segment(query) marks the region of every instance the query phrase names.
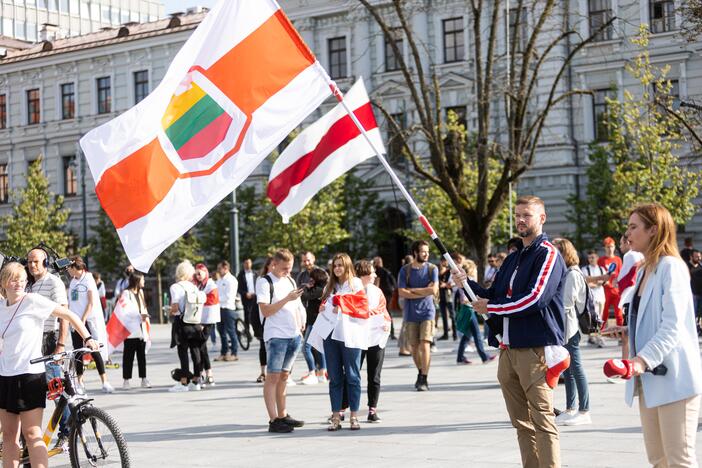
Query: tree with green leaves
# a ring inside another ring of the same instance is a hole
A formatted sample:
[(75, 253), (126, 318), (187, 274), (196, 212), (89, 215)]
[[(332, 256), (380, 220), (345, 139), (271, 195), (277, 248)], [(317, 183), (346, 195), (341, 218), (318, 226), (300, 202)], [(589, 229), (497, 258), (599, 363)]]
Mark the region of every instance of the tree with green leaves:
[(63, 197), (55, 194), (50, 191), (49, 181), (42, 171), (42, 158), (40, 157), (29, 166), (25, 187), (11, 192), (12, 208), (11, 214), (0, 218), (0, 227), (5, 234), (5, 239), (1, 242), (3, 254), (17, 256), (25, 256), (30, 249), (43, 241), (60, 255), (65, 255), (74, 244), (74, 240), (65, 227), (71, 211), (63, 207)]
[(97, 223), (91, 227), (93, 235), (90, 240), (89, 249), (89, 256), (93, 260), (95, 269), (105, 276), (105, 278), (119, 276), (129, 261), (124, 250), (120, 239), (114, 226), (102, 208), (99, 208)]
[(638, 81), (639, 87), (636, 93), (624, 90), (624, 100), (607, 99), (608, 114), (606, 123), (609, 140), (607, 144), (594, 149), (591, 158), (593, 165), (587, 173), (592, 177), (588, 182), (585, 200), (581, 203), (572, 203), (574, 216), (580, 210), (582, 220), (577, 237), (593, 241), (605, 235), (617, 236), (624, 229), (628, 214), (633, 206), (642, 202), (659, 202), (669, 210), (677, 224), (684, 224), (692, 218), (698, 208), (694, 203), (702, 178), (699, 172), (688, 169), (678, 156), (684, 140), (679, 120), (666, 111), (672, 105), (671, 84), (667, 77), (670, 66), (657, 67), (651, 64), (648, 49), (648, 29), (643, 25), (638, 36), (630, 41), (643, 50), (626, 67), (627, 73)]

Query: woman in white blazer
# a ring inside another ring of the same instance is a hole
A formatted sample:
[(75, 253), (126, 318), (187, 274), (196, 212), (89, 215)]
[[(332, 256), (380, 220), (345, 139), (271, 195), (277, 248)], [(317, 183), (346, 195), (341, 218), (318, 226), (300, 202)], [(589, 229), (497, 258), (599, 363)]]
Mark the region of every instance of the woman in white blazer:
[(629, 309), (629, 333), (630, 355), (633, 362), (633, 378), (626, 383), (626, 402), (631, 406), (635, 396), (639, 396), (639, 406), (645, 445), (649, 462), (654, 466), (681, 467), (697, 467), (695, 443), (702, 386), (702, 370), (688, 269), (679, 255), (676, 239), (676, 226), (668, 210), (659, 204), (645, 204), (637, 207), (631, 212), (626, 234), (633, 250), (644, 253), (645, 265), (638, 274), (634, 292)]

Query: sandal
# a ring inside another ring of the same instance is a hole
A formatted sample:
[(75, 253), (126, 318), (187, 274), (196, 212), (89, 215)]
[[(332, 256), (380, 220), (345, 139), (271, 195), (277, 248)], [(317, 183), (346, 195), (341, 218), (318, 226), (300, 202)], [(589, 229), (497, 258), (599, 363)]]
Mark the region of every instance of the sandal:
[(329, 431), (337, 431), (341, 429), (341, 422), (339, 417), (332, 417), (329, 425), (327, 429)]
[(257, 383), (260, 383), (265, 382), (265, 378), (266, 378), (265, 374), (260, 374), (256, 380)]
[(350, 420), (350, 429), (353, 430), (360, 430), (361, 428), (357, 417), (351, 417)]

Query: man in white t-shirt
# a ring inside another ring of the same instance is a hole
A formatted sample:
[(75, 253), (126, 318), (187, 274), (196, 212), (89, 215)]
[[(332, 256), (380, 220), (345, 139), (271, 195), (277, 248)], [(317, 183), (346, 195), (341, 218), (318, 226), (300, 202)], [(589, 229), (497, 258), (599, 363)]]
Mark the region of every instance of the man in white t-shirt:
[[(68, 302), (65, 285), (60, 278), (48, 271), (49, 260), (47, 252), (41, 248), (31, 249), (27, 256), (27, 269), (31, 278), (31, 284), (27, 287), (28, 292), (35, 293), (67, 308)], [(42, 355), (56, 354), (64, 351), (69, 329), (67, 321), (60, 320), (53, 316), (44, 321), (42, 348)], [(62, 447), (68, 443), (69, 430), (67, 422), (71, 414), (67, 405), (60, 421), (58, 437), (56, 447)], [(46, 374), (47, 382), (56, 377), (61, 377), (61, 367), (53, 362), (47, 362), (46, 367)]]
[(305, 324), (305, 310), (300, 298), (304, 289), (298, 289), (294, 281), (290, 276), (294, 260), (292, 253), (286, 249), (280, 249), (274, 254), (270, 273), (256, 281), (256, 295), (259, 306), (260, 316), (264, 329), (263, 336), (267, 353), (267, 375), (264, 384), (264, 399), (269, 417), (269, 432), (278, 433), (292, 432), (295, 427), (302, 427), (304, 422), (293, 419), (286, 411), (286, 383), (293, 363), (301, 347), (301, 337)]
[[(620, 292), (620, 301), (619, 305), (623, 310), (624, 327), (628, 321), (628, 305), (631, 297), (634, 293), (638, 267), (644, 262), (644, 255), (639, 252), (631, 250), (630, 243), (626, 235), (622, 235), (620, 239), (620, 250), (623, 254), (622, 263), (622, 267), (616, 279), (615, 284)], [(628, 335), (625, 331), (621, 339), (622, 347), (622, 359), (629, 359), (629, 344)]]
[(224, 260), (219, 263), (217, 267), (220, 278), (216, 282), (220, 302), (221, 320), (216, 325), (220, 336), (221, 344), (221, 349), (220, 356), (214, 359), (216, 361), (238, 361), (238, 343), (236, 333), (236, 298), (238, 287), (238, 280), (230, 273), (230, 265), (228, 261)]

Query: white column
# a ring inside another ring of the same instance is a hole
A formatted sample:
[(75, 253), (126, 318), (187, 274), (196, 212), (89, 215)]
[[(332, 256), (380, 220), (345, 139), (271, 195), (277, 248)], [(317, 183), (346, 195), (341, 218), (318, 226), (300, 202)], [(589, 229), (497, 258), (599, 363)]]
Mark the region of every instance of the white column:
[[(589, 95), (583, 95), (581, 100), (582, 104), (583, 118), (584, 127), (583, 131), (584, 141), (588, 143), (594, 140), (595, 136), (594, 125), (593, 123), (594, 119), (593, 109), (594, 103), (593, 97)], [(584, 74), (580, 73), (578, 77), (581, 89), (588, 89), (587, 83)]]
[(617, 90), (617, 99), (621, 102), (625, 101), (624, 100), (624, 87), (623, 76), (623, 72), (620, 68), (620, 70), (617, 70), (616, 74)]
[(644, 23), (649, 25), (650, 27), (649, 8), (649, 1), (647, 0), (641, 0), (639, 1), (640, 11), (640, 21), (642, 24)]
[(578, 7), (579, 15), (581, 19), (580, 24), (580, 34), (583, 38), (587, 38), (590, 34), (589, 25), (589, 19), (588, 0), (578, 0)]
[(687, 78), (686, 61), (682, 61), (679, 65), (679, 95), (680, 99), (686, 99), (688, 95), (687, 90)]

